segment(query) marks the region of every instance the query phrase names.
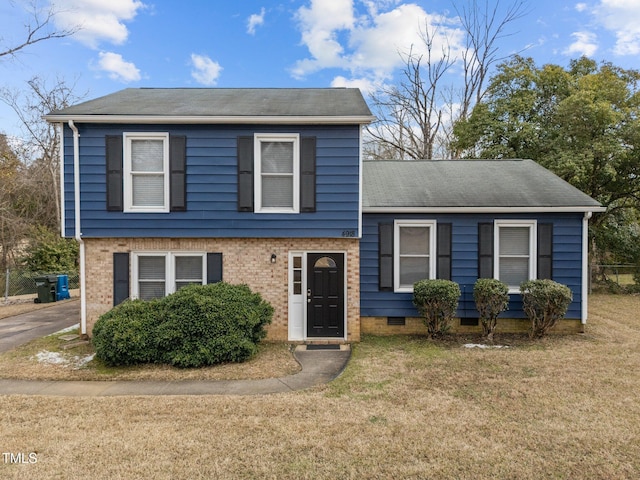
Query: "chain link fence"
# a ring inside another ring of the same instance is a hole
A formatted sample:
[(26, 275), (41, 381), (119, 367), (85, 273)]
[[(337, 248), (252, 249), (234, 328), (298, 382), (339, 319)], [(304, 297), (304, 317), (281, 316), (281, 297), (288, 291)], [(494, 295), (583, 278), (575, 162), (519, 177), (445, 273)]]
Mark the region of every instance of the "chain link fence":
[(610, 291), (622, 291), (635, 292), (640, 289), (640, 266), (631, 264), (618, 264), (606, 265), (590, 265), (590, 292), (594, 289), (604, 289)]
[(4, 273), (3, 280), (0, 287), (3, 288), (4, 295), (3, 295), (5, 303), (11, 298), (32, 296), (37, 293), (37, 287), (34, 279), (39, 276), (52, 274), (61, 275), (67, 275), (69, 283), (69, 290), (75, 289), (79, 288), (79, 276), (77, 272), (36, 272), (18, 269), (7, 269)]

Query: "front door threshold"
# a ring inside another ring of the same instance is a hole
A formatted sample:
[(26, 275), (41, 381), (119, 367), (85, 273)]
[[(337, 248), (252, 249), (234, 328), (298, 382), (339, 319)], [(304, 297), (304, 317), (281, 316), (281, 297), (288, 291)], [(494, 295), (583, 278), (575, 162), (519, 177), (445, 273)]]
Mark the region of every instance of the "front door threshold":
[(296, 348), (297, 351), (332, 351), (350, 351), (350, 344), (342, 343), (316, 343), (310, 344), (306, 343), (308, 344), (297, 345)]

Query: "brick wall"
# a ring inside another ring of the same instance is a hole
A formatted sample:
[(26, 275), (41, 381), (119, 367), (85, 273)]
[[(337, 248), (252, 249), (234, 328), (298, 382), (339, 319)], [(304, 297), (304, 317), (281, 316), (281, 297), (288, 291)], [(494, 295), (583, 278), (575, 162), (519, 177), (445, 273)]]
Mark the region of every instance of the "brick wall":
[[(235, 238), (213, 239), (196, 239), (133, 238), (129, 239), (85, 239), (86, 257), (87, 331), (91, 334), (93, 326), (98, 317), (113, 307), (113, 252), (153, 251), (178, 251), (223, 252), (223, 281), (236, 284), (244, 283), (261, 294), (275, 309), (273, 320), (268, 329), (267, 339), (285, 341), (288, 337), (288, 251), (346, 251), (347, 271), (347, 341), (360, 341), (360, 322), (359, 241), (355, 239), (242, 239)], [(274, 252), (277, 257), (276, 264), (271, 263), (271, 256)]]
[[(361, 317), (361, 334), (388, 335), (404, 334), (409, 335), (421, 335), (426, 334), (426, 327), (423, 322), (422, 318), (412, 317), (406, 317), (405, 321), (405, 325), (387, 325), (387, 317)], [(496, 331), (498, 333), (526, 333), (530, 328), (530, 324), (529, 320), (523, 319), (508, 319), (499, 319)], [(558, 333), (563, 334), (580, 333), (584, 333), (584, 326), (579, 320), (573, 319), (564, 319), (559, 321), (550, 333)], [(482, 330), (481, 326), (468, 326), (460, 325), (460, 319), (454, 319), (452, 324), (451, 333), (466, 333), (481, 334)]]

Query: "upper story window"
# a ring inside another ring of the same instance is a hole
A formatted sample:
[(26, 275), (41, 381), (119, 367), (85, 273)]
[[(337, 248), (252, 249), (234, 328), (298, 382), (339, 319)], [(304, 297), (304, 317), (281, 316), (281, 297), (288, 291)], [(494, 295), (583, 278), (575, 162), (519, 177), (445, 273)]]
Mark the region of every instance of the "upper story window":
[(397, 220), (394, 224), (394, 290), (398, 292), (412, 292), (414, 283), (419, 280), (436, 278), (436, 222), (421, 220)]
[(124, 133), (124, 196), (125, 200), (124, 211), (135, 212), (169, 212), (169, 135), (165, 133)]
[(300, 211), (299, 193), (300, 185), (300, 157), (299, 134), (256, 134), (254, 143), (255, 179), (254, 185), (255, 207), (255, 212), (284, 213), (296, 213)]
[(494, 276), (508, 285), (510, 293), (518, 293), (521, 282), (536, 279), (536, 221), (496, 220), (494, 226), (495, 255), (494, 260)]

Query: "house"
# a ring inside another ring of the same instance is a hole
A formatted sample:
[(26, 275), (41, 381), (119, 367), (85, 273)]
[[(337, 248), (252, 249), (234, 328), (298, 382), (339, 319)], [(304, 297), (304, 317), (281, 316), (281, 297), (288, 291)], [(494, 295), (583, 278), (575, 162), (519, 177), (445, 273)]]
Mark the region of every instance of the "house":
[[(276, 308), (268, 333), (268, 339), (296, 341), (358, 341), (362, 332), (411, 332), (418, 328), (417, 313), (411, 304), (411, 283), (419, 278), (439, 276), (460, 282), (463, 293), (459, 315), (462, 329), (478, 321), (470, 291), (477, 276), (498, 276), (515, 285), (520, 278), (551, 277), (571, 287), (575, 297), (568, 316), (579, 329), (586, 319), (586, 235), (589, 213), (602, 210), (599, 204), (532, 161), (362, 162), (362, 128), (374, 119), (358, 89), (128, 89), (50, 113), (45, 119), (62, 126), (62, 236), (76, 238), (80, 244), (81, 332), (88, 335), (98, 316), (128, 298), (151, 299), (171, 293), (186, 284), (224, 281), (249, 284)], [(516, 290), (505, 326), (520, 327), (522, 315)]]
[(587, 252), (588, 221), (593, 212), (605, 211), (598, 202), (531, 160), (452, 160), (448, 161), (365, 161), (363, 173), (363, 233), (361, 241), (361, 329), (363, 333), (424, 333), (424, 327), (412, 303), (412, 284), (422, 278), (438, 278), (452, 280), (460, 285), (461, 293), (455, 331), (478, 331), (478, 315), (473, 297), (474, 282), (479, 278), (498, 278), (509, 285), (510, 301), (508, 311), (502, 314), (498, 324), (499, 331), (519, 332), (529, 328), (522, 307), (519, 285), (526, 280), (547, 278), (569, 286), (574, 297), (565, 318), (556, 326), (555, 331), (582, 332), (587, 318), (588, 259)]

